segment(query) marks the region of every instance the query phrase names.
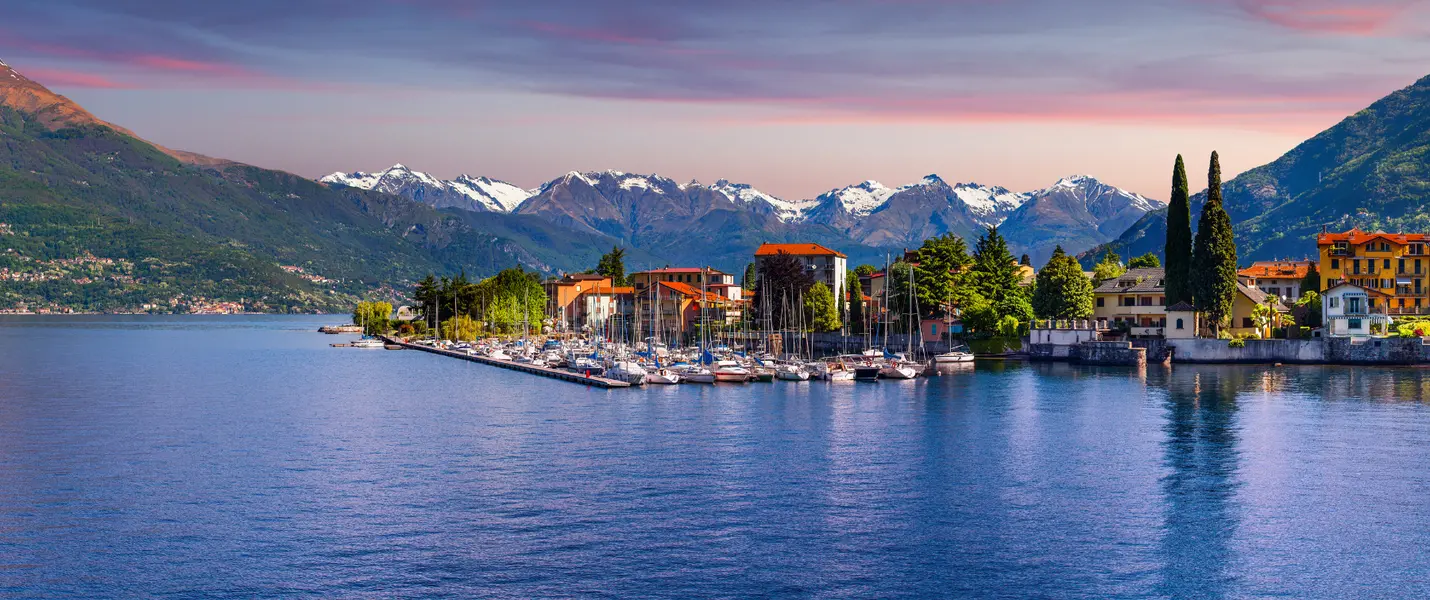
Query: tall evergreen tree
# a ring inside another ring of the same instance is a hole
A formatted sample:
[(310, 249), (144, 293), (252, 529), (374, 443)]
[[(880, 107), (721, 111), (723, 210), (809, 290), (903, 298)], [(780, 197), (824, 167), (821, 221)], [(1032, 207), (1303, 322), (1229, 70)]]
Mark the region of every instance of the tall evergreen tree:
[(756, 283), (756, 267), (754, 262), (748, 263), (743, 275), (742, 284), (743, 289), (750, 290), (754, 290)]
[(1049, 261), (1037, 275), (1037, 283), (1032, 300), (1033, 310), (1039, 318), (1050, 319), (1077, 319), (1092, 316), (1094, 309), (1093, 287), (1089, 278), (1084, 275), (1080, 265), (1076, 259), (1066, 254), (1062, 248), (1058, 245)]
[(1321, 291), (1321, 279), (1317, 265), (1313, 262), (1310, 266), (1307, 274), (1300, 282), (1300, 290), (1303, 295), (1307, 292), (1315, 292), (1319, 294)]
[(814, 331), (821, 332), (837, 331), (841, 328), (840, 315), (836, 312), (835, 299), (830, 289), (822, 282), (815, 282), (804, 295), (805, 324)]
[(624, 249), (614, 245), (611, 251), (601, 257), (596, 268), (596, 273), (611, 278), (615, 286), (624, 286), (626, 283), (626, 278), (624, 260)]
[(1165, 265), (1165, 295), (1168, 305), (1193, 301), (1191, 273), (1192, 259), (1192, 238), (1188, 183), (1183, 157), (1178, 155), (1175, 162), (1171, 196), (1167, 214), (1167, 230), (1164, 249)]
[(1236, 277), (1237, 255), (1231, 221), (1223, 205), (1221, 189), (1221, 178), (1218, 153), (1212, 152), (1208, 177), (1208, 196), (1200, 216), (1192, 256), (1193, 302), (1205, 314), (1207, 323), (1218, 331), (1229, 317), (1236, 292)]
[(976, 243), (971, 271), (971, 279), (978, 292), (996, 306), (1011, 298), (1024, 296), (1022, 281), (1018, 264), (1009, 250), (1006, 240), (998, 231), (997, 226), (990, 226), (985, 233)]

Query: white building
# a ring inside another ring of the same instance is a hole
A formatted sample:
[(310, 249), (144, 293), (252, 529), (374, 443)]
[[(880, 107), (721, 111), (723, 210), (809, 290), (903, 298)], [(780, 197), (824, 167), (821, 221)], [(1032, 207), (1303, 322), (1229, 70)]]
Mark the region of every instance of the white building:
[(1347, 283), (1341, 283), (1325, 291), (1322, 300), (1324, 335), (1339, 337), (1371, 335), (1373, 324), (1379, 324), (1382, 332), (1387, 331), (1390, 320), (1385, 311), (1388, 295)]
[(764, 243), (755, 252), (755, 263), (757, 272), (762, 269), (764, 260), (779, 255), (788, 255), (801, 260), (809, 270), (815, 281), (824, 283), (833, 293), (836, 300), (842, 298), (845, 291), (845, 282), (847, 266), (847, 255), (814, 243), (790, 243), (786, 244)]

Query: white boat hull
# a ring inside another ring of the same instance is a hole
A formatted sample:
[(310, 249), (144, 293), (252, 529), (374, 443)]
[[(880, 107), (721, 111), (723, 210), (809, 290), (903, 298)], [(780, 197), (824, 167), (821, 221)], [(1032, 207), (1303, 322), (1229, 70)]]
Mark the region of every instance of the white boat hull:
[(889, 379), (913, 379), (917, 377), (917, 372), (913, 367), (905, 366), (891, 366), (880, 369), (880, 376)]

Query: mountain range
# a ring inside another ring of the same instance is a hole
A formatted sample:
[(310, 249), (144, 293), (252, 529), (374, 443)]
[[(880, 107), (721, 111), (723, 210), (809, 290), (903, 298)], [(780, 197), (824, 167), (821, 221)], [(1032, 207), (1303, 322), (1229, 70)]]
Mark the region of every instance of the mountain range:
[(1161, 207), (1162, 203), (1102, 183), (1089, 176), (1068, 177), (1045, 189), (1024, 193), (973, 183), (948, 183), (935, 174), (893, 189), (873, 180), (832, 190), (812, 199), (784, 200), (747, 184), (721, 179), (708, 186), (697, 181), (682, 183), (666, 177), (616, 171), (570, 172), (530, 190), (483, 177), (483, 188), (468, 184), (475, 179), (466, 175), (445, 181), (399, 164), (379, 173), (335, 173), (319, 180), (329, 185), (395, 193), (436, 207), (539, 216), (557, 225), (597, 234), (668, 257), (695, 240), (710, 254), (735, 260), (748, 256), (749, 243), (800, 238), (820, 239), (870, 256), (920, 245), (927, 238), (950, 232), (972, 241), (989, 226), (1002, 225), (1015, 251), (1028, 252), (1035, 261), (1044, 261), (1058, 243), (1074, 253), (1113, 239), (1145, 213)]

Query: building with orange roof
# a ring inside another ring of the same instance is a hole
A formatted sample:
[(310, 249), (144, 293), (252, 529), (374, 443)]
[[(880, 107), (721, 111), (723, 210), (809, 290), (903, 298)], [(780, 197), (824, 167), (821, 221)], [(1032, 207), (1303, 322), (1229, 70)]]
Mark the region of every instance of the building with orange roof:
[[(1322, 290), (1328, 290), (1342, 283), (1348, 283), (1376, 293), (1367, 295), (1367, 309), (1384, 308), (1389, 315), (1424, 314), (1430, 311), (1430, 286), (1426, 283), (1430, 275), (1430, 254), (1426, 254), (1429, 240), (1425, 234), (1369, 232), (1353, 229), (1342, 233), (1322, 232), (1317, 239)], [(1383, 308), (1375, 305), (1384, 302)]]
[(847, 255), (815, 243), (763, 243), (754, 254), (757, 275), (763, 268), (764, 262), (773, 257), (787, 255), (801, 260), (817, 282), (822, 282), (832, 291), (835, 298), (842, 298), (845, 291), (845, 283), (847, 264)]
[(1308, 260), (1290, 260), (1256, 261), (1250, 266), (1238, 271), (1238, 279), (1242, 284), (1256, 288), (1269, 295), (1273, 296), (1291, 303), (1302, 296), (1301, 283), (1316, 265), (1314, 261)]

